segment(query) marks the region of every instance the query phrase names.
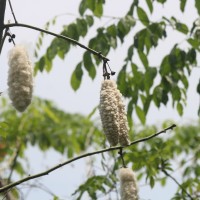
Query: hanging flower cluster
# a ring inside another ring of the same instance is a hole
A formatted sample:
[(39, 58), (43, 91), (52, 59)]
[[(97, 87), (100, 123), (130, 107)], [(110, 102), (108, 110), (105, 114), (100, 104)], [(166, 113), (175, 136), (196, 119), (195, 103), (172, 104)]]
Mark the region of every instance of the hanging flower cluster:
[(119, 171), (120, 186), (121, 200), (138, 200), (139, 198), (138, 193), (138, 189), (137, 187), (135, 175), (131, 169), (127, 168), (121, 168)]
[(99, 107), (100, 115), (104, 132), (111, 146), (116, 146), (119, 142), (121, 146), (125, 146), (129, 144), (128, 133), (129, 129), (128, 127), (127, 118), (125, 110), (125, 107), (122, 100), (122, 96), (120, 92), (117, 88), (117, 87), (116, 83), (112, 80), (108, 79), (109, 80), (104, 80), (102, 83), (100, 95), (100, 103)]
[(8, 61), (9, 66), (8, 77), (8, 81), (7, 83), (9, 87), (8, 89), (8, 93), (13, 105), (18, 111), (23, 112), (28, 106), (31, 102), (32, 98), (33, 86), (33, 72), (31, 64), (26, 50), (23, 46), (17, 45), (10, 51), (9, 56), (9, 63)]

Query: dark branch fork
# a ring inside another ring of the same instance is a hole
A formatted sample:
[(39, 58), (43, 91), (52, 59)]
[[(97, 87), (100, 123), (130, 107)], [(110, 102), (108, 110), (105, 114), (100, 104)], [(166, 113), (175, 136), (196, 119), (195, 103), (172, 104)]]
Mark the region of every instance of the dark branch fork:
[[(107, 64), (109, 68), (110, 68), (107, 62), (110, 60), (107, 57), (103, 56), (101, 52), (98, 52), (88, 47), (69, 37), (67, 37), (63, 35), (57, 34), (53, 32), (40, 28), (26, 24), (18, 23), (13, 10), (12, 5), (10, 0), (7, 1), (9, 1), (9, 5), (14, 19), (15, 23), (4, 24), (4, 19), (6, 3), (6, 0), (0, 0), (0, 54), (3, 47), (3, 46), (6, 36), (9, 36), (9, 42), (13, 42), (14, 46), (15, 45), (14, 40), (15, 35), (14, 34), (10, 34), (9, 28), (12, 27), (23, 27), (27, 28), (41, 32), (63, 39), (73, 44), (77, 45), (82, 48), (86, 50), (100, 58), (103, 62)], [(111, 75), (113, 75), (116, 73), (111, 71)], [(5, 28), (5, 32), (3, 37), (3, 32)]]
[(45, 171), (31, 176), (31, 175), (18, 181), (11, 183), (5, 186), (0, 188), (0, 193), (4, 192), (24, 182), (26, 182), (32, 179), (33, 179), (47, 175), (52, 172), (68, 164), (80, 159), (90, 156), (102, 153), (116, 150), (120, 150), (122, 153), (122, 149), (126, 148), (141, 142), (144, 142), (153, 138), (163, 133), (164, 133), (169, 130), (174, 130), (172, 129), (176, 127), (175, 123), (167, 128), (166, 128), (161, 131), (151, 135), (143, 138), (141, 139), (136, 140), (130, 143), (130, 145), (124, 146), (118, 146), (104, 149), (88, 153), (86, 153), (71, 159), (66, 161), (51, 168)]
[(4, 26), (3, 28), (4, 24), (4, 19), (6, 4), (6, 0), (0, 0), (0, 45), (2, 42), (3, 34)]

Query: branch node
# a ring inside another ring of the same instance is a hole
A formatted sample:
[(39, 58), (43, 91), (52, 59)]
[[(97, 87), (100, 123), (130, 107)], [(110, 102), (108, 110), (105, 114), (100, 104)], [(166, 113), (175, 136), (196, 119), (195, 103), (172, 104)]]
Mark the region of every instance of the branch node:
[(126, 167), (125, 162), (124, 159), (123, 155), (124, 157), (123, 148), (120, 148), (118, 154), (119, 154), (122, 161), (122, 164), (125, 169)]

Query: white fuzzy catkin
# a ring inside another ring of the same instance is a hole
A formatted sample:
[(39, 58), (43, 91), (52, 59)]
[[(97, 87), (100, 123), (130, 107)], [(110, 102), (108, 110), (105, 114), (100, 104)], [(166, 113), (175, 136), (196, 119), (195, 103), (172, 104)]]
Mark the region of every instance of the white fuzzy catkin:
[(137, 187), (135, 175), (131, 169), (127, 168), (121, 168), (119, 171), (120, 186), (121, 200), (138, 200), (139, 198), (138, 193), (138, 189)]
[(31, 103), (33, 90), (33, 72), (31, 64), (26, 50), (23, 46), (19, 45), (16, 45), (9, 53), (9, 60), (8, 65), (9, 63), (8, 79), (7, 83), (9, 87), (8, 90), (8, 94), (11, 100), (13, 105), (18, 111), (23, 112), (28, 106)]
[(128, 133), (129, 129), (125, 107), (122, 100), (122, 96), (120, 92), (118, 92), (117, 95), (118, 104), (119, 120), (119, 128), (120, 126), (119, 133), (120, 133), (119, 136), (119, 142), (121, 146), (125, 146), (129, 144), (130, 143)]
[(102, 83), (100, 95), (100, 103), (99, 107), (100, 115), (104, 132), (111, 146), (115, 146), (119, 143), (123, 146), (124, 146), (129, 144), (128, 133), (129, 128), (128, 127), (127, 119), (125, 111), (123, 102), (122, 101), (122, 96), (120, 92), (117, 88), (117, 87), (116, 83), (112, 80), (104, 80)]

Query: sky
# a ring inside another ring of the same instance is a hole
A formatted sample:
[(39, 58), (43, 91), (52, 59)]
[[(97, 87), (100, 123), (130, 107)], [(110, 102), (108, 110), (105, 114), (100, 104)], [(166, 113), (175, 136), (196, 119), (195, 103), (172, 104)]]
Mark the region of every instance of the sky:
[[(52, 100), (56, 103), (58, 107), (68, 112), (78, 112), (84, 114), (89, 114), (94, 107), (99, 104), (99, 92), (102, 79), (101, 68), (99, 67), (97, 71), (97, 76), (93, 82), (85, 72), (80, 89), (75, 93), (70, 86), (70, 77), (73, 70), (76, 65), (80, 60), (83, 51), (79, 47), (75, 47), (66, 58), (64, 61), (57, 58), (55, 59), (52, 71), (49, 74), (45, 72), (38, 75), (35, 79), (34, 95)], [(56, 1), (42, 0), (21, 0), (12, 2), (16, 17), (18, 22), (33, 25), (42, 28), (47, 21), (57, 15), (64, 13), (71, 13), (74, 15), (65, 15), (59, 18), (55, 26), (51, 27), (50, 30), (57, 33), (61, 30), (62, 24), (72, 22), (78, 15), (78, 6), (81, 0), (62, 0)], [(37, 179), (51, 190), (65, 199), (70, 199), (70, 195), (85, 178), (86, 168), (84, 159), (73, 164), (73, 166), (66, 166), (47, 176)], [(188, 92), (188, 104), (182, 118), (169, 106), (158, 109), (152, 106), (147, 117), (147, 124), (161, 123), (164, 119), (173, 119), (181, 123), (197, 120), (197, 111), (199, 104), (199, 98), (196, 92), (196, 86), (199, 80), (200, 68), (196, 68), (189, 79), (190, 85)], [(43, 154), (35, 147), (30, 146), (26, 152), (27, 156), (30, 160), (30, 174), (35, 174), (66, 159), (66, 158), (51, 150)], [(156, 21), (160, 19), (164, 12), (168, 17), (175, 16), (190, 25), (197, 15), (193, 3), (187, 4), (185, 12), (190, 11), (190, 15), (184, 15), (179, 11), (179, 1), (169, 0), (165, 6), (157, 5), (155, 7), (156, 12), (151, 18)], [(39, 32), (28, 29), (18, 27), (10, 29), (16, 36), (15, 42), (26, 45), (32, 55)], [(162, 200), (170, 200), (170, 194), (175, 191), (176, 186), (173, 182), (169, 182), (167, 189), (163, 189), (158, 186), (152, 190), (147, 186), (141, 187), (140, 190), (141, 198), (146, 200), (148, 199), (157, 200), (162, 193)], [(157, 66), (164, 54), (168, 53), (175, 41), (182, 41), (184, 36), (169, 30), (169, 39), (162, 41), (162, 49), (155, 50), (150, 56), (150, 63)], [(104, 10), (105, 15), (121, 17), (126, 13), (132, 1), (130, 0), (121, 1), (109, 0)], [(123, 64), (123, 60), (126, 54), (126, 49), (132, 38), (128, 37), (125, 45), (120, 46), (116, 51), (113, 51), (107, 56), (111, 59), (109, 63), (113, 70), (118, 73)], [(8, 52), (12, 47), (11, 43), (5, 42), (2, 54), (0, 58), (0, 91), (5, 91), (7, 88), (7, 70), (8, 72), (7, 58)], [(37, 189), (28, 194), (27, 199), (32, 200), (40, 198), (44, 200), (51, 199), (49, 194)], [(44, 45), (41, 51), (41, 56), (45, 49), (53, 38), (52, 36), (47, 36), (44, 41)], [(5, 18), (5, 23), (9, 21), (14, 22), (8, 5)], [(107, 19), (103, 19), (98, 21), (101, 25), (107, 25), (111, 22)], [(27, 186), (23, 185), (18, 187), (26, 194)], [(86, 45), (88, 40), (88, 36), (80, 42)], [(91, 30), (89, 37), (95, 34), (95, 30)], [(135, 121), (139, 122), (136, 116), (133, 116)], [(143, 4), (146, 11), (148, 10), (145, 4)], [(146, 1), (140, 1), (143, 3)]]

